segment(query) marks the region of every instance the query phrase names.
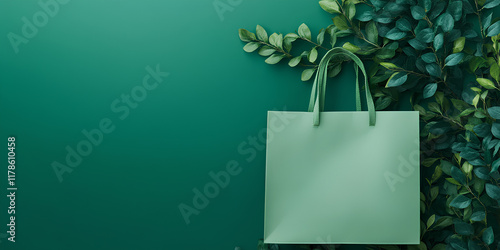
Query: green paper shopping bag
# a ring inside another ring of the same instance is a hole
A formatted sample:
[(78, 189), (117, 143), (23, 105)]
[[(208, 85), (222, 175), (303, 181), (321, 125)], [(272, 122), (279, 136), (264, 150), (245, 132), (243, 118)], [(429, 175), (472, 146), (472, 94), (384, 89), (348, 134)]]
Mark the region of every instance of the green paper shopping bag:
[[(364, 67), (359, 58), (347, 50), (340, 48), (334, 48), (327, 53), (320, 62), (312, 90), (309, 112), (285, 112), (269, 111), (266, 162), (264, 243), (323, 244), (327, 243), (344, 244), (420, 244), (419, 153), (419, 122), (418, 111), (375, 111)], [(327, 66), (330, 60), (336, 57), (348, 57), (354, 61), (356, 70), (356, 112), (323, 112), (327, 74)], [(363, 72), (368, 111), (361, 111), (361, 107), (358, 82), (358, 68)], [(276, 121), (286, 116), (287, 122), (277, 127)]]

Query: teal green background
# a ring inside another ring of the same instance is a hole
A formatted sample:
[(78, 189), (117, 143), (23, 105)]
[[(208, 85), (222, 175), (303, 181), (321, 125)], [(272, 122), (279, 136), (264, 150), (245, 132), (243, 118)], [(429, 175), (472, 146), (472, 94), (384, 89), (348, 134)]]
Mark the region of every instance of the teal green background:
[[(265, 152), (259, 150), (252, 161), (238, 152), (238, 146), (265, 128), (267, 110), (306, 111), (311, 83), (300, 82), (300, 71), (288, 67), (285, 63), (269, 67), (259, 55), (245, 53), (237, 34), (238, 27), (254, 31), (256, 23), (263, 26), (270, 32), (293, 33), (303, 21), (316, 33), (331, 22), (331, 16), (320, 8), (315, 1), (283, 0), (243, 0), (220, 18), (211, 1), (120, 1), (73, 1), (61, 6), (59, 11), (28, 43), (19, 45), (19, 53), (15, 53), (7, 37), (9, 31), (21, 35), (22, 17), (32, 18), (41, 8), (36, 1), (0, 1), (0, 135), (3, 157), (7, 158), (7, 136), (16, 136), (17, 169), (16, 244), (1, 238), (0, 249), (233, 249), (238, 245), (242, 250), (254, 248), (263, 233)], [(54, 160), (63, 163), (67, 146), (75, 147), (84, 137), (80, 131), (97, 128), (102, 117), (111, 119), (116, 128), (112, 133), (104, 135), (103, 142), (69, 174), (65, 174), (63, 182), (59, 182), (51, 165)], [(178, 209), (180, 203), (192, 204), (193, 188), (201, 189), (212, 180), (208, 173), (222, 171), (230, 160), (239, 161), (242, 171), (198, 214), (190, 217), (191, 223), (187, 226)], [(122, 120), (109, 108), (112, 102), (141, 83), (148, 65), (154, 68), (157, 64), (170, 75)], [(354, 81), (351, 66), (329, 86), (327, 104), (328, 110), (354, 110), (354, 85), (339, 84)], [(6, 195), (7, 165), (5, 160), (0, 160), (0, 238), (7, 230), (8, 216)]]

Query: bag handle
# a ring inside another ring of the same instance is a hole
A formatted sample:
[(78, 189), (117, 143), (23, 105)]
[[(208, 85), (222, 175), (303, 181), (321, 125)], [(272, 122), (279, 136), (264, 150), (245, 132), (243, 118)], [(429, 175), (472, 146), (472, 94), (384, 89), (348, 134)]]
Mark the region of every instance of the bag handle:
[(374, 126), (376, 121), (375, 109), (372, 97), (370, 92), (367, 75), (362, 61), (355, 55), (349, 51), (341, 47), (337, 47), (328, 51), (322, 59), (318, 67), (312, 89), (308, 112), (313, 112), (313, 126), (319, 126), (320, 120), (320, 114), (324, 109), (325, 94), (326, 90), (327, 72), (328, 64), (333, 57), (338, 56), (346, 56), (352, 59), (354, 62), (356, 77), (356, 110), (361, 111), (360, 93), (358, 79), (358, 68), (360, 68), (364, 76), (365, 84), (365, 91), (368, 109), (369, 121), (369, 126)]

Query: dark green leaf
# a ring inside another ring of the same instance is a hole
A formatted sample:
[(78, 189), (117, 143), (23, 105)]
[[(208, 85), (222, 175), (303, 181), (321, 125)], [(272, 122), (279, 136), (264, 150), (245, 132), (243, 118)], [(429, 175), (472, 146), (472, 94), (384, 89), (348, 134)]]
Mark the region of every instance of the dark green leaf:
[(429, 12), (431, 10), (432, 6), (432, 0), (424, 0), (424, 6), (425, 12)]
[(417, 39), (418, 39), (423, 42), (426, 43), (432, 42), (434, 38), (434, 33), (431, 28), (427, 28), (422, 30), (417, 34)]
[(449, 216), (444, 216), (442, 217), (441, 217), (435, 222), (433, 227), (436, 229), (441, 229), (449, 226), (453, 224), (453, 221), (451, 217)]
[(488, 108), (488, 113), (492, 118), (496, 119), (500, 119), (500, 106), (496, 106)]
[(485, 137), (489, 135), (490, 135), (491, 127), (490, 125), (486, 123), (481, 123), (483, 124), (479, 124), (473, 127), (474, 132), (479, 136), (481, 137)]
[[(490, 172), (490, 174), (491, 174), (498, 170), (500, 166), (500, 158), (496, 160), (492, 163), (492, 168)], [(495, 155), (497, 151), (498, 153), (498, 149), (500, 146), (500, 144), (497, 144), (496, 148), (495, 146), (495, 153), (494, 153)]]
[(426, 45), (417, 39), (415, 38), (416, 39), (412, 39), (407, 42), (411, 45), (411, 46), (417, 50), (424, 50), (426, 47)]
[(493, 123), (492, 126), (491, 130), (492, 134), (497, 138), (500, 138), (500, 123)]
[(412, 6), (411, 9), (411, 13), (414, 19), (416, 20), (420, 20), (424, 18), (425, 16), (425, 12), (424, 8), (423, 8), (419, 6)]
[(373, 16), (372, 12), (370, 11), (367, 11), (363, 12), (360, 16), (359, 14), (358, 20), (365, 22), (372, 20)]
[(442, 48), (444, 40), (444, 36), (443, 33), (441, 33), (435, 36), (433, 44), (434, 44), (434, 47), (436, 51), (440, 49), (441, 48)]
[(431, 97), (434, 95), (437, 89), (437, 83), (429, 83), (424, 87), (423, 94), (424, 99)]
[(490, 171), (485, 167), (477, 167), (479, 168), (474, 168), (473, 170), (476, 176), (481, 179), (485, 180), (489, 180), (490, 178), (489, 173)]
[(488, 37), (490, 37), (498, 35), (500, 32), (500, 22), (498, 21), (494, 23), (487, 29), (487, 33), (486, 33)]
[(410, 23), (407, 19), (403, 18), (401, 18), (396, 22), (396, 26), (399, 30), (404, 31), (411, 31), (412, 29), (412, 27)]
[(391, 103), (392, 99), (389, 97), (379, 97), (375, 103), (375, 109), (378, 110), (382, 110), (388, 107)]
[(456, 198), (451, 201), (450, 206), (461, 209), (468, 207), (471, 203), (471, 199), (463, 195), (458, 195)]
[(399, 40), (405, 37), (406, 35), (406, 33), (402, 31), (397, 28), (393, 28), (386, 34), (386, 38), (390, 39), (391, 40)]
[(448, 11), (452, 16), (454, 20), (454, 21), (458, 21), (461, 19), (462, 15), (462, 1), (451, 1), (450, 4), (449, 2)]
[(466, 178), (464, 174), (460, 169), (455, 166), (454, 165), (451, 169), (451, 176), (461, 184), (463, 185), (467, 185), (466, 180)]
[(454, 53), (456, 54), (452, 54), (446, 57), (445, 62), (445, 66), (454, 66), (460, 63), (461, 63), (462, 59), (464, 58), (464, 54), (462, 53)]
[(483, 29), (487, 29), (491, 24), (492, 18), (492, 14), (494, 13), (491, 13), (483, 19)]
[(439, 66), (435, 63), (430, 63), (432, 64), (427, 64), (426, 67), (427, 72), (432, 76), (439, 77), (441, 77), (441, 70)]
[(422, 57), (421, 57), (424, 62), (428, 63), (432, 63), (436, 62), (436, 57), (434, 53), (430, 52), (429, 53), (423, 54)]
[(450, 13), (444, 13), (438, 17), (437, 21), (437, 25), (441, 27), (442, 28), (444, 32), (448, 32), (452, 30), (454, 27), (454, 20)]
[(394, 87), (399, 86), (405, 83), (408, 77), (409, 76), (405, 73), (401, 72), (396, 72), (390, 77), (387, 83), (386, 87)]
[(500, 200), (500, 187), (497, 186), (493, 184), (487, 183), (485, 185), (486, 194), (487, 192), (488, 196), (496, 200)]
[(482, 239), (485, 244), (490, 245), (493, 243), (494, 239), (494, 233), (492, 227), (490, 226), (483, 232)]
[(473, 221), (481, 221), (485, 219), (485, 212), (483, 211), (476, 211), (478, 212), (474, 212), (471, 216), (470, 220)]
[(474, 234), (474, 230), (473, 226), (469, 224), (458, 219), (457, 218), (454, 222), (455, 231), (459, 234), (462, 235), (466, 236), (470, 236)]

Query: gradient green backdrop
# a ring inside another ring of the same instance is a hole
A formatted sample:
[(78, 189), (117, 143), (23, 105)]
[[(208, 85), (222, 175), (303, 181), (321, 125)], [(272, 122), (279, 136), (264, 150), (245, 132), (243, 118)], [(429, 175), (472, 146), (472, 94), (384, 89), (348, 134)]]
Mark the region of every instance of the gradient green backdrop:
[[(265, 152), (257, 150), (254, 160), (246, 161), (250, 154), (240, 154), (237, 147), (266, 128), (266, 112), (272, 109), (306, 111), (311, 83), (300, 82), (300, 71), (288, 68), (284, 63), (274, 66), (266, 65), (262, 57), (244, 52), (237, 34), (238, 27), (254, 31), (256, 23), (262, 25), (270, 32), (294, 32), (302, 22), (306, 22), (314, 33), (331, 22), (331, 16), (320, 8), (315, 1), (285, 0), (228, 0), (165, 1), (155, 0), (133, 1), (105, 0), (70, 1), (59, 9), (27, 44), (20, 44), (16, 54), (8, 38), (9, 32), (22, 35), (23, 17), (30, 19), (42, 9), (36, 1), (5, 1), (0, 1), (0, 144), (4, 147), (0, 167), (0, 249), (236, 249), (255, 249), (257, 241), (263, 234)], [(65, 163), (66, 146), (75, 147), (84, 137), (81, 131), (97, 128), (102, 117), (111, 119), (116, 128), (112, 133), (104, 135), (103, 142), (60, 182), (51, 165), (55, 161)], [(222, 171), (230, 160), (238, 161), (242, 169), (199, 214), (190, 217), (191, 224), (187, 225), (178, 209), (180, 203), (192, 204), (194, 188), (201, 189), (212, 180), (208, 173)], [(122, 120), (109, 108), (112, 102), (141, 83), (148, 65), (154, 68), (157, 64), (170, 75)], [(7, 169), (7, 136), (16, 136), (17, 174), (16, 244), (9, 242), (4, 238), (8, 221), (6, 193)], [(352, 70), (349, 66), (336, 83), (329, 85), (327, 105), (330, 110), (354, 110), (354, 91)], [(213, 3), (221, 3), (231, 7), (220, 16)]]

